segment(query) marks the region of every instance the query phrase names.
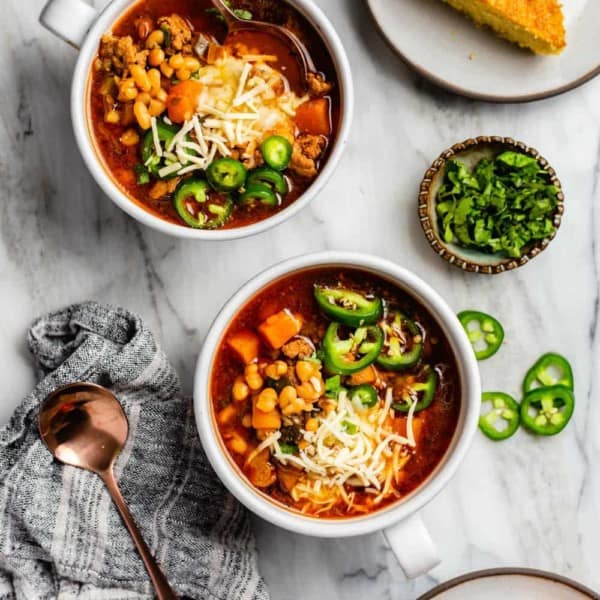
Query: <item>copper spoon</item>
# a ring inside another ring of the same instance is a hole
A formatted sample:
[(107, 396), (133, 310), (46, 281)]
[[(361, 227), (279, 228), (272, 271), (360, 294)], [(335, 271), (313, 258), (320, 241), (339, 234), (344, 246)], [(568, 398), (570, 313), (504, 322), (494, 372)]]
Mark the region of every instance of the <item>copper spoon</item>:
[(66, 464), (94, 472), (102, 478), (136, 546), (151, 579), (159, 600), (176, 600), (176, 596), (145, 542), (121, 494), (114, 476), (113, 467), (117, 456), (125, 444), (128, 434), (128, 422), (121, 406), (115, 396), (104, 387), (89, 383), (76, 383), (59, 388), (48, 396), (41, 407), (39, 415), (39, 429), (41, 437), (51, 453), (60, 461)]
[(296, 59), (300, 70), (300, 80), (306, 89), (307, 84), (307, 77), (309, 72), (315, 72), (316, 70), (311, 56), (303, 42), (291, 31), (281, 26), (261, 21), (244, 19), (239, 18), (224, 0), (211, 0), (213, 5), (217, 9), (224, 19), (228, 29), (228, 36), (244, 30), (255, 30), (276, 37), (286, 45)]

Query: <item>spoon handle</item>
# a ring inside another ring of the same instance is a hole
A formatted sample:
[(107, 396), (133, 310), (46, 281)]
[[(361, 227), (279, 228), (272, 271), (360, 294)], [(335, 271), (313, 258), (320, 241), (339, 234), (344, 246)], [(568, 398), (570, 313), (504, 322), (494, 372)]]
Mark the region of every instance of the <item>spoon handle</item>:
[(99, 474), (105, 484), (136, 546), (152, 582), (159, 600), (177, 600), (177, 597), (155, 559), (152, 555), (137, 526), (133, 518), (121, 493), (112, 471), (99, 472)]

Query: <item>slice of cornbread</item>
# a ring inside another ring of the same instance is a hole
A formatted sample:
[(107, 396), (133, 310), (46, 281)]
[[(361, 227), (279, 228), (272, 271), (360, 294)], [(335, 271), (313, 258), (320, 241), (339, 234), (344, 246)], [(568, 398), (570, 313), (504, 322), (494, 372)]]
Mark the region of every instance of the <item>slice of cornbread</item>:
[(476, 24), (488, 26), (494, 30), (498, 35), (540, 54), (559, 54), (566, 45), (563, 14), (558, 0), (443, 0), (454, 8), (468, 15)]

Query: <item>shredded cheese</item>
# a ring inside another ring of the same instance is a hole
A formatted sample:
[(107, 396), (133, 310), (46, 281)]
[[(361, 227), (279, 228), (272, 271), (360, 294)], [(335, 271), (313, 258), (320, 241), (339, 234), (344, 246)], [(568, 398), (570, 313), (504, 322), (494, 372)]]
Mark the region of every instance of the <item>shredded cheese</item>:
[(416, 398), (413, 398), (411, 405), (408, 412), (407, 419), (407, 430), (408, 442), (411, 447), (415, 447), (416, 445), (413, 428), (413, 422), (414, 414), (418, 402)]
[(181, 163), (177, 162), (166, 166), (160, 169), (158, 172), (159, 177), (163, 178), (174, 173), (177, 173), (182, 167)]
[(152, 131), (154, 146), (154, 157), (164, 158), (167, 162), (161, 173), (182, 175), (197, 170), (206, 168), (217, 157), (239, 156), (249, 169), (256, 166), (255, 153), (263, 139), (276, 133), (293, 140), (295, 129), (294, 118), (298, 107), (307, 100), (308, 96), (299, 97), (290, 88), (289, 82), (283, 73), (272, 67), (270, 63), (277, 63), (277, 57), (267, 54), (249, 54), (241, 57), (227, 55), (210, 65), (205, 65), (198, 71), (198, 81), (203, 85), (194, 114), (190, 120), (185, 122), (165, 147), (161, 146), (155, 117), (152, 118)]
[(272, 445), (277, 443), (281, 436), (281, 431), (276, 431), (269, 436), (250, 453), (245, 462), (248, 464), (265, 449), (271, 447)]
[(275, 55), (260, 54), (254, 55), (250, 54), (242, 55), (242, 59), (249, 62), (266, 62), (264, 63), (273, 62), (277, 62), (279, 58)]
[(356, 494), (347, 490), (352, 487), (361, 488), (373, 496), (373, 502), (377, 504), (396, 492), (393, 486), (399, 472), (410, 458), (409, 449), (416, 446), (412, 426), (415, 403), (410, 409), (406, 423), (407, 437), (400, 435), (390, 428), (393, 421), (392, 390), (388, 387), (384, 396), (374, 407), (367, 408), (353, 404), (346, 393), (342, 391), (330, 412), (318, 418), (320, 427), (315, 431), (302, 431), (304, 443), (298, 454), (284, 454), (275, 438), (267, 445), (274, 459), (284, 465), (291, 465), (300, 469), (304, 474), (289, 493), (296, 502), (303, 500), (313, 505), (311, 512), (318, 513), (324, 506), (328, 510), (340, 499), (350, 508), (361, 510), (356, 503)]
[(252, 66), (248, 60), (244, 66), (241, 74), (236, 93), (234, 101), (238, 99), (242, 94), (244, 90), (250, 73), (252, 69)]
[(153, 143), (156, 155), (160, 158), (163, 154), (162, 146), (161, 145), (156, 122), (156, 117), (152, 116), (151, 119), (151, 127), (152, 131)]

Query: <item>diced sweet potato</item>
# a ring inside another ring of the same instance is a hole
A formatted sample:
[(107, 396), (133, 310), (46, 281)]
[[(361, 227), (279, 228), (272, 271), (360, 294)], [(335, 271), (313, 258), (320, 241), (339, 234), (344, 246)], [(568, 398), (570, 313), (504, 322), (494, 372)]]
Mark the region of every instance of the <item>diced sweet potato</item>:
[(296, 112), (295, 123), (299, 130), (303, 133), (328, 136), (331, 132), (330, 105), (328, 98), (317, 98), (306, 102), (300, 105)]
[(252, 398), (252, 427), (255, 429), (279, 429), (281, 426), (281, 418), (277, 409), (267, 412), (261, 410), (257, 407), (258, 395)]
[(193, 79), (189, 79), (181, 82), (171, 87), (169, 91), (169, 95), (178, 96), (185, 96), (191, 98), (195, 102), (196, 102), (203, 88), (203, 84), (198, 81)]
[(294, 315), (289, 309), (285, 309), (267, 318), (257, 329), (273, 349), (280, 349), (283, 345), (300, 332), (302, 325), (302, 318), (298, 315)]
[(250, 330), (241, 330), (230, 337), (227, 341), (228, 346), (237, 353), (240, 358), (245, 364), (249, 364), (255, 361), (259, 357), (260, 341), (259, 336)]
[(167, 101), (168, 114), (171, 121), (175, 123), (182, 123), (192, 118), (197, 107), (199, 97), (202, 90), (202, 84), (195, 80), (187, 80), (181, 82), (170, 89)]
[(169, 119), (174, 123), (180, 124), (192, 118), (194, 114), (195, 106), (189, 98), (185, 96), (169, 96), (167, 99), (167, 106)]
[(374, 383), (377, 379), (377, 371), (373, 365), (369, 365), (369, 366), (362, 370), (358, 372), (351, 375), (349, 383), (354, 386), (365, 384), (369, 384)]
[(225, 51), (224, 47), (216, 43), (210, 43), (207, 48), (205, 59), (207, 64), (211, 65), (221, 59), (225, 56)]

